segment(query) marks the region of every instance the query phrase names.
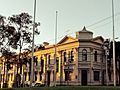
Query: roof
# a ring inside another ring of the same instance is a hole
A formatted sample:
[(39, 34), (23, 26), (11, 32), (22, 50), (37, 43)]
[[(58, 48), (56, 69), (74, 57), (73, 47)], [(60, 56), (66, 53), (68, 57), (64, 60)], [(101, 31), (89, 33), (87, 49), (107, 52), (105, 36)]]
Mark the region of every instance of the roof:
[(93, 38), (93, 41), (98, 39), (102, 39), (100, 40), (104, 41), (104, 38), (101, 36), (96, 36), (98, 37)]
[(66, 43), (74, 41), (75, 41), (79, 40), (73, 37), (69, 36), (66, 35), (62, 40), (57, 43), (58, 44)]
[(85, 25), (84, 27), (81, 32), (80, 30), (79, 32), (88, 33), (92, 33), (93, 35), (93, 32), (86, 30), (86, 29)]

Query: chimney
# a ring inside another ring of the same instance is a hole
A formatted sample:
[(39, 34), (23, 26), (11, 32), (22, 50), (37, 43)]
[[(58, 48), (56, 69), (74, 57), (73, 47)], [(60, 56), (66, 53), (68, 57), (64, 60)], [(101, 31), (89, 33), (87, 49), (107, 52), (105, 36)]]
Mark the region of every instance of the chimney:
[(45, 46), (49, 45), (49, 43), (47, 42), (43, 42), (44, 47)]

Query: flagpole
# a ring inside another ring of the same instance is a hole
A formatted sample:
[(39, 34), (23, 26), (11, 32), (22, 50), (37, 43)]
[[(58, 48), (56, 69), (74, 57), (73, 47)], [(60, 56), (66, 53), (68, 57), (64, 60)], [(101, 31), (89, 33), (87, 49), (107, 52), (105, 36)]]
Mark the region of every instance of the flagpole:
[(54, 86), (56, 86), (56, 58), (57, 54), (56, 56), (57, 48), (56, 50), (57, 40), (57, 17), (58, 11), (56, 11), (56, 19), (55, 32), (55, 53), (54, 66)]
[(36, 0), (34, 0), (34, 14), (33, 27), (33, 34), (32, 47), (32, 55), (31, 66), (31, 70), (30, 83), (31, 88), (32, 86), (32, 85), (34, 78), (34, 72), (33, 67), (34, 55), (34, 38), (35, 26), (35, 22), (36, 10)]
[(114, 4), (113, 0), (112, 1), (112, 15), (113, 27), (113, 66), (114, 78), (114, 86), (116, 86), (116, 70), (115, 57), (115, 36), (114, 23)]

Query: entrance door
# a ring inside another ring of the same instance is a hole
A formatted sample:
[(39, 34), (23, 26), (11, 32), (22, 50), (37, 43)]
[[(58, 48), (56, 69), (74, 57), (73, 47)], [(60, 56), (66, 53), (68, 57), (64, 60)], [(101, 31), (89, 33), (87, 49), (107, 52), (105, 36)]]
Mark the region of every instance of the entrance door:
[(50, 86), (50, 71), (48, 71), (47, 74), (47, 85)]
[(81, 85), (85, 85), (83, 86), (87, 85), (87, 70), (82, 70), (81, 73)]

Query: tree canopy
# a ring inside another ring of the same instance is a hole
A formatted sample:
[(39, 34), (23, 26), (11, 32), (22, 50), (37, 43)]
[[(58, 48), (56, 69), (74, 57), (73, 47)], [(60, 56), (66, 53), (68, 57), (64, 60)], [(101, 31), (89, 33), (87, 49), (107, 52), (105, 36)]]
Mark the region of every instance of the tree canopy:
[[(28, 44), (31, 45), (32, 40), (32, 36), (33, 24), (32, 16), (27, 13), (19, 13), (21, 14), (9, 16), (8, 18), (4, 16), (0, 15), (0, 46), (1, 54), (2, 56), (3, 52), (2, 50), (9, 49), (9, 50), (14, 49), (19, 49), (20, 51), (21, 53), (21, 51), (24, 47), (25, 46)], [(35, 23), (35, 34), (39, 34), (38, 28), (37, 27), (41, 24), (39, 23)]]

